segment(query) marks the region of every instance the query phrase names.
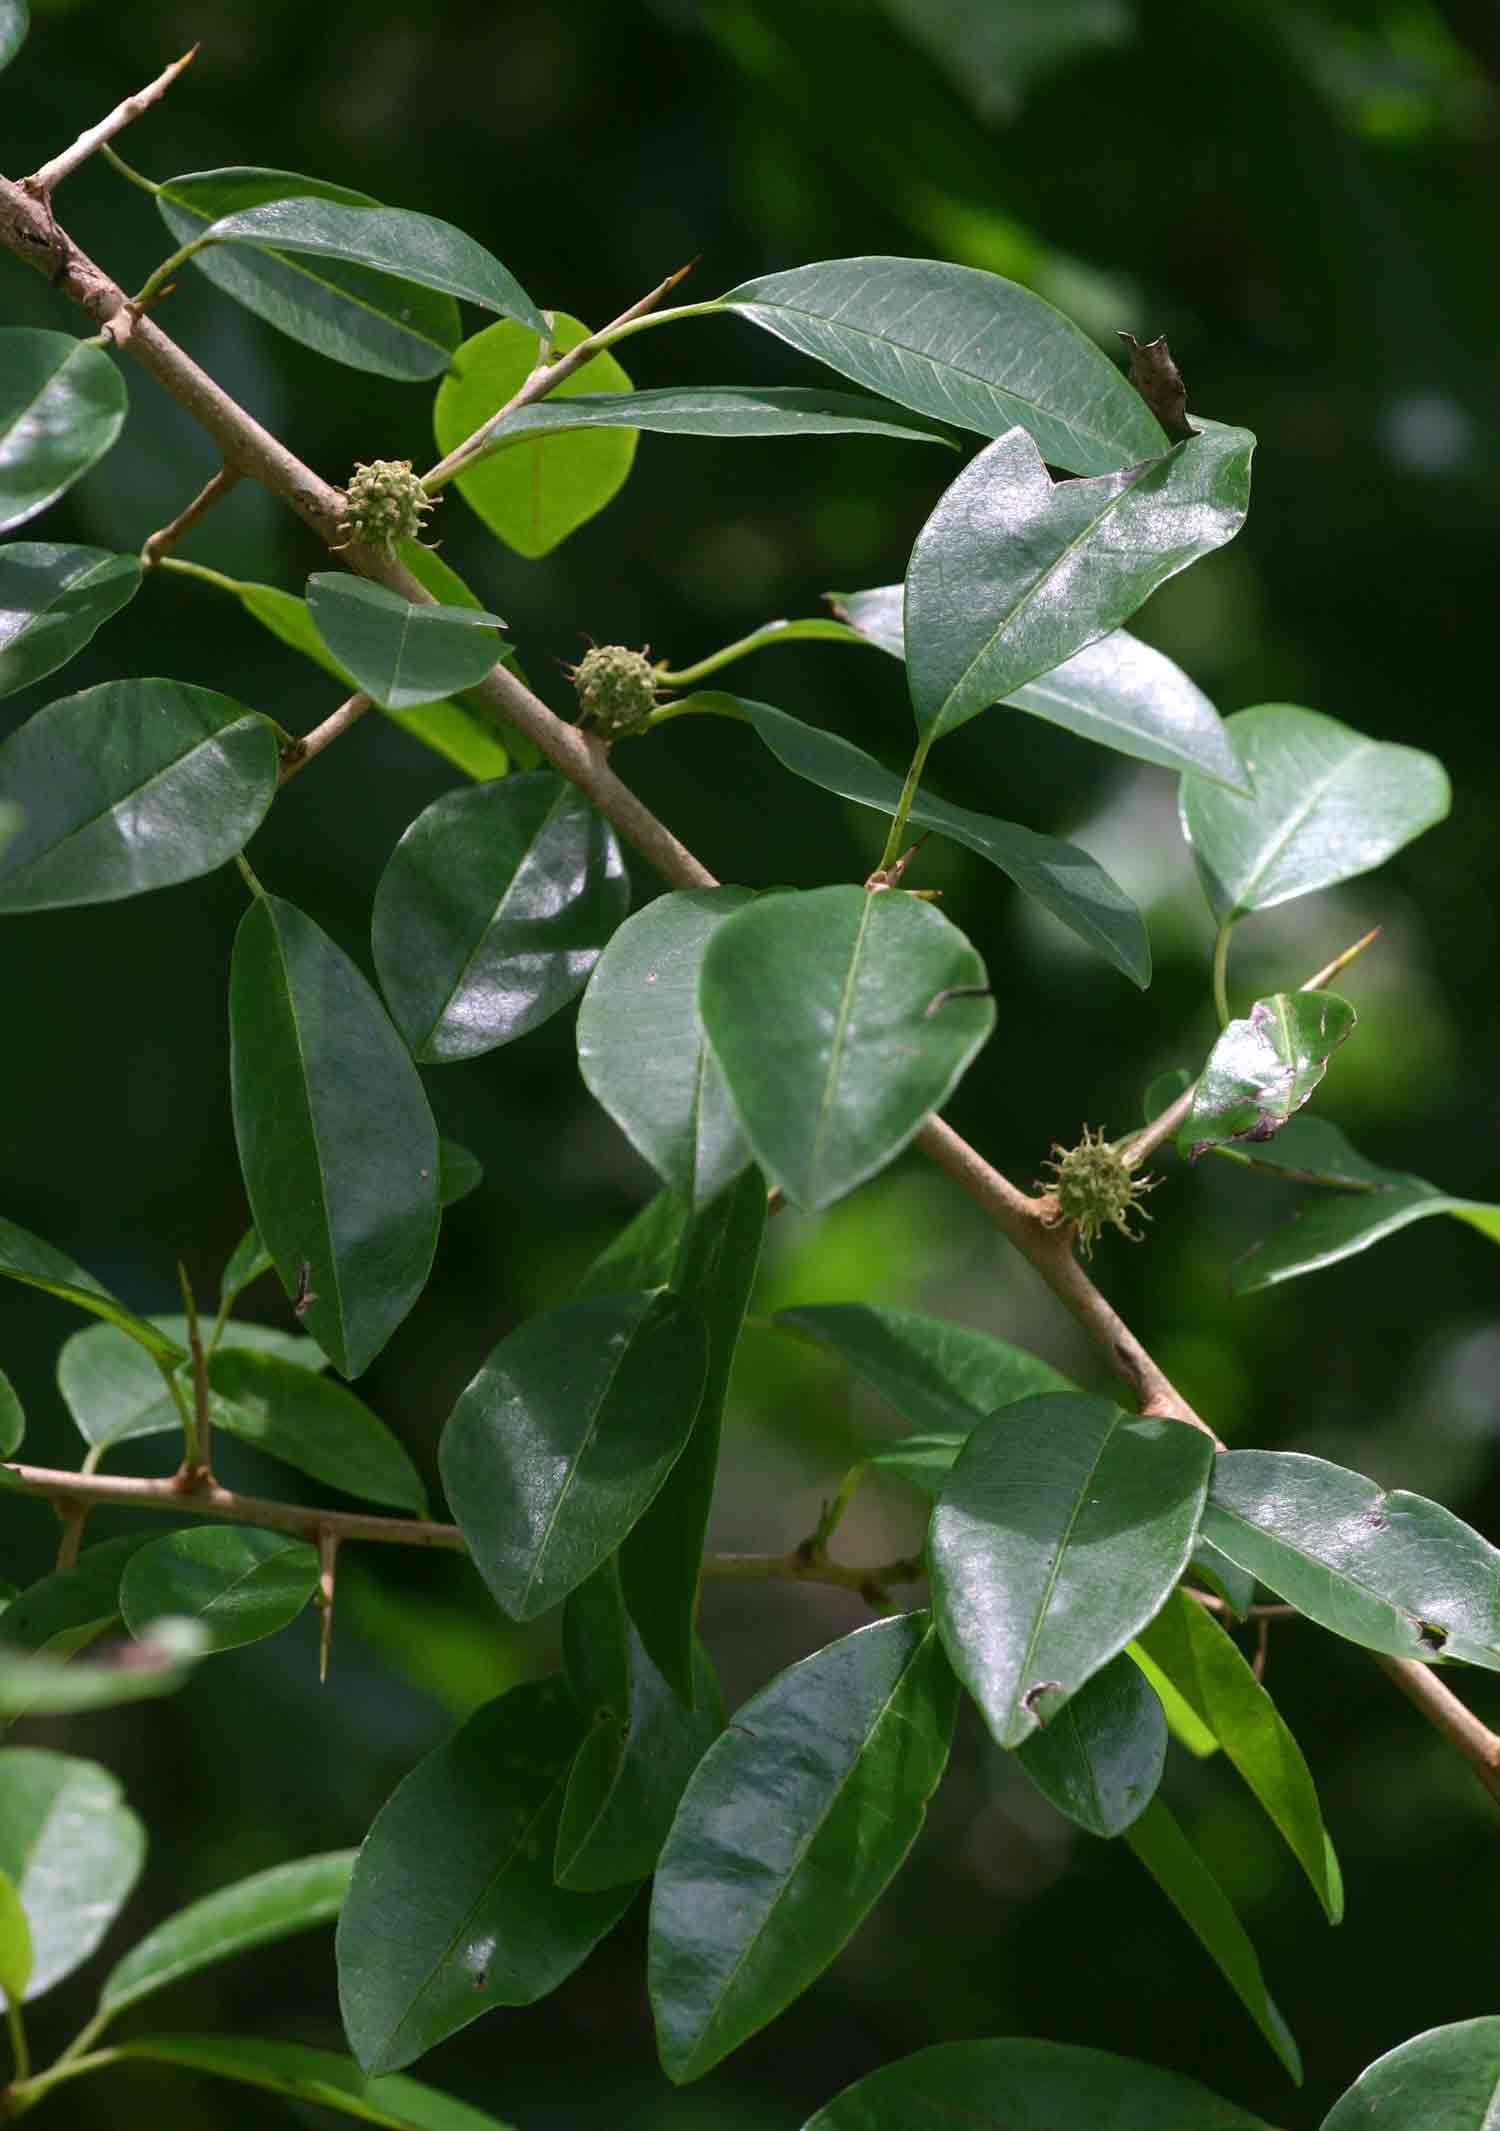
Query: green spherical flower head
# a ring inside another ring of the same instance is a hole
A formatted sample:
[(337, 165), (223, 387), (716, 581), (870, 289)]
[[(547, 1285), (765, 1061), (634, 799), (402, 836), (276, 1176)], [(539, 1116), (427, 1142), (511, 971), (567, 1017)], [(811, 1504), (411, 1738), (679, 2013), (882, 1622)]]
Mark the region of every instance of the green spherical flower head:
[(361, 541), (380, 549), (385, 555), (393, 555), (403, 541), (420, 536), (425, 515), (433, 508), (433, 500), (425, 494), (409, 460), (358, 462), (346, 493), (344, 530), (347, 542)]
[(620, 646), (602, 646), (591, 649), (570, 674), (578, 696), (583, 722), (611, 740), (643, 730), (656, 703), (656, 670), (645, 654)]
[(1138, 1202), (1160, 1180), (1133, 1175), (1117, 1144), (1108, 1141), (1102, 1128), (1095, 1134), (1085, 1125), (1081, 1144), (1066, 1150), (1054, 1144), (1053, 1159), (1043, 1165), (1054, 1173), (1051, 1188), (1057, 1204), (1057, 1219), (1049, 1225), (1076, 1223), (1080, 1248), (1087, 1257), (1104, 1225), (1110, 1224), (1131, 1241), (1142, 1240), (1140, 1232), (1130, 1227), (1130, 1213), (1138, 1210), (1144, 1219), (1150, 1219)]

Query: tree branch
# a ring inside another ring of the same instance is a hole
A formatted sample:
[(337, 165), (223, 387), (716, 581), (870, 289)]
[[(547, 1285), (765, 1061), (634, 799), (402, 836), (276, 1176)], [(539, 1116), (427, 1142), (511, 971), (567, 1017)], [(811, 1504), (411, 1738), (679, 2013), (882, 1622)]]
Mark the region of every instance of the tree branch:
[(217, 472), (190, 503), (168, 524), (149, 536), (139, 553), (142, 566), (147, 569), (157, 566), (170, 549), (226, 495), (238, 484), (242, 477), (239, 470), (226, 465)]
[(64, 151), (21, 182), (27, 192), (45, 201), (60, 182), (74, 171), (98, 149), (159, 100), (195, 57), (199, 47), (196, 42), (189, 51), (173, 62), (148, 86), (124, 100), (103, 120), (83, 133)]
[(1372, 1652), (1375, 1661), (1428, 1721), (1469, 1762), (1482, 1786), (1500, 1803), (1500, 1739), (1441, 1681), (1433, 1667), (1421, 1661)]
[(337, 739), (372, 707), (371, 699), (360, 691), (347, 699), (316, 728), (293, 741), (281, 751), (277, 787), (282, 787), (314, 758)]

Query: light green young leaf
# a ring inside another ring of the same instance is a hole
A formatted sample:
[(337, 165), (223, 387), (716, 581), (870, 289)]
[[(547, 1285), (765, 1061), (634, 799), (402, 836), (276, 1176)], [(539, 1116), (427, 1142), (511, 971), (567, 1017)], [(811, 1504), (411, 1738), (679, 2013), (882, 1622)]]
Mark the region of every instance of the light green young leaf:
[(0, 698), (26, 687), (61, 667), (86, 646), (101, 625), (130, 601), (142, 581), (139, 558), (92, 547), (17, 541), (0, 548)]
[(243, 1526), (209, 1525), (175, 1531), (142, 1547), (127, 1561), (120, 1584), (121, 1611), (127, 1627), (138, 1640), (150, 1641), (157, 1622), (164, 1617), (192, 1619), (205, 1629), (212, 1652), (234, 1649), (281, 1631), (303, 1610), (318, 1585), (318, 1549), (284, 1533)]
[(127, 412), (126, 386), (117, 364), (99, 347), (64, 333), (33, 329), (0, 330), (0, 531), (7, 531), (39, 514), (111, 450)]
[(1331, 2109), (1321, 2131), (1489, 2131), (1500, 2099), (1500, 2017), (1483, 2016), (1430, 2029), (1397, 2046), (1370, 2065)]
[(502, 626), (499, 617), (479, 609), (407, 601), (384, 587), (343, 573), (314, 573), (307, 581), (308, 611), (329, 652), (351, 674), (357, 687), (385, 709), (400, 710), (424, 705), (478, 683), (509, 647), (491, 632)]
[(1193, 1160), (1214, 1146), (1239, 1140), (1259, 1145), (1273, 1138), (1310, 1097), (1324, 1077), (1332, 1052), (1352, 1034), (1358, 1016), (1347, 1001), (1332, 992), (1300, 990), (1255, 1001), (1248, 1018), (1230, 1021), (1217, 1040), (1196, 1086), (1191, 1113), (1178, 1136), (1179, 1150)]
[(294, 2043), (225, 2036), (156, 2036), (136, 2039), (117, 2047), (121, 2058), (170, 2065), (251, 2086), (287, 2097), (291, 2102), (329, 2110), (395, 2131), (515, 2131), (513, 2126), (405, 2077), (369, 2077), (344, 2056)]
[(114, 1298), (94, 1277), (64, 1254), (18, 1225), (0, 1216), (0, 1277), (8, 1277), (52, 1294), (114, 1324), (161, 1361), (174, 1365), (186, 1358), (184, 1348)]
[(119, 1782), (105, 1769), (92, 1762), (32, 1747), (0, 1750), (0, 1866), (19, 1895), (30, 1929), (35, 1961), (24, 1996), (28, 2002), (43, 1995), (88, 1958), (104, 1936), (134, 1886), (144, 1856), (145, 1834), (140, 1821), (124, 1802)]
[(9, 1875), (0, 1870), (0, 1997), (14, 2005), (19, 2005), (24, 1998), (34, 1965), (34, 1952), (29, 1924), (17, 1890)]

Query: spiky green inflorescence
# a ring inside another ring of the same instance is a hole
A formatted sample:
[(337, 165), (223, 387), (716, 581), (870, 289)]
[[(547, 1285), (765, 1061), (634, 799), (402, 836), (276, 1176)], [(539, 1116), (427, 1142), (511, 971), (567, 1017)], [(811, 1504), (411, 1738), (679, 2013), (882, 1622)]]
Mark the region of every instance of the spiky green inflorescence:
[(643, 730), (656, 704), (657, 671), (645, 653), (614, 645), (592, 647), (569, 673), (577, 693), (583, 722), (611, 741)]
[(387, 556), (393, 555), (404, 540), (420, 537), (425, 516), (433, 507), (433, 499), (427, 496), (409, 460), (358, 462), (346, 492), (344, 530), (346, 542), (362, 541), (380, 549)]
[(1109, 1142), (1102, 1128), (1095, 1134), (1085, 1125), (1081, 1142), (1068, 1150), (1054, 1143), (1053, 1158), (1043, 1165), (1054, 1174), (1050, 1189), (1057, 1202), (1056, 1224), (1076, 1222), (1079, 1245), (1085, 1257), (1091, 1255), (1093, 1244), (1106, 1224), (1113, 1226), (1130, 1241), (1143, 1240), (1141, 1232), (1130, 1227), (1130, 1214), (1138, 1211), (1143, 1219), (1151, 1218), (1139, 1202), (1161, 1180), (1134, 1174), (1123, 1157), (1120, 1143)]

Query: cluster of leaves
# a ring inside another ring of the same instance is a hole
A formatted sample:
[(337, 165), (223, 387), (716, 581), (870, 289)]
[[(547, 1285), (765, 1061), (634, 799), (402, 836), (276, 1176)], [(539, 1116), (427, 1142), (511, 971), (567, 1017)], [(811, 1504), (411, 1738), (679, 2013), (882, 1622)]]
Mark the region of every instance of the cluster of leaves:
[[(812, 264), (616, 328), (559, 392), (505, 410), (545, 358), (591, 338), (579, 321), (541, 313), (497, 259), (449, 225), (288, 173), (227, 169), (148, 186), (180, 248), (147, 288), (188, 260), (270, 323), (345, 364), (438, 386), (434, 425), (461, 495), (515, 552), (543, 554), (619, 488), (641, 430), (749, 438), (849, 431), (957, 448), (956, 429), (984, 438), (917, 532), (904, 585), (838, 595), (835, 617), (779, 624), (662, 683), (687, 690), (748, 647), (812, 635), (903, 661), (917, 736), (905, 781), (851, 743), (737, 695), (689, 691), (649, 715), (740, 718), (790, 773), (892, 819), (885, 861), (867, 885), (671, 892), (632, 916), (616, 833), (560, 776), (512, 764), (472, 691), (509, 651), (496, 616), (414, 541), (399, 551), (434, 601), (322, 572), (298, 595), (164, 561), (222, 590), (472, 779), (418, 815), (391, 855), (371, 912), (376, 988), (311, 917), (263, 887), (242, 857), (298, 748), (270, 718), (221, 694), (169, 680), (119, 680), (46, 705), (0, 746), (0, 910), (9, 915), (140, 895), (238, 860), (251, 893), (228, 968), (234, 1122), (253, 1226), (225, 1271), (216, 1321), (138, 1316), (46, 1241), (0, 1221), (0, 1270), (103, 1319), (66, 1343), (58, 1378), (94, 1471), (128, 1439), (220, 1427), (359, 1500), (422, 1517), (423, 1484), (385, 1424), (348, 1388), (407, 1317), (428, 1279), (443, 1205), (478, 1179), (473, 1158), (440, 1142), (420, 1071), (511, 1043), (577, 999), (581, 1075), (664, 1186), (566, 1301), (502, 1338), (447, 1416), (439, 1467), (455, 1525), (500, 1609), (522, 1622), (562, 1606), (565, 1669), (484, 1706), (396, 1788), (356, 1856), (305, 1861), (208, 1899), (151, 1935), (106, 1978), (96, 2019), (53, 2068), (13, 2082), (12, 2109), (103, 2063), (140, 2055), (245, 2079), (383, 2123), (456, 2131), (490, 2121), (392, 2075), (493, 2006), (532, 2003), (566, 1979), (652, 1880), (648, 1978), (663, 2069), (695, 2080), (778, 2014), (825, 1969), (898, 1871), (942, 1775), (962, 1694), (1058, 1811), (1100, 1838), (1123, 1837), (1218, 1965), (1294, 2078), (1297, 2051), (1228, 1898), (1158, 1795), (1169, 1736), (1228, 1759), (1285, 1839), (1331, 1921), (1343, 1906), (1338, 1869), (1304, 1757), (1228, 1632), (1264, 1587), (1337, 1635), (1386, 1655), (1500, 1668), (1500, 1555), (1447, 1510), (1307, 1456), (1215, 1449), (1206, 1434), (1087, 1395), (1005, 1342), (858, 1301), (782, 1313), (786, 1336), (819, 1340), (892, 1400), (914, 1432), (868, 1461), (927, 1494), (930, 1608), (886, 1616), (775, 1677), (725, 1724), (695, 1614), (722, 1417), (772, 1189), (824, 1209), (893, 1162), (953, 1090), (998, 1021), (985, 964), (955, 924), (892, 878), (908, 822), (974, 849), (1139, 986), (1151, 975), (1142, 916), (1087, 853), (920, 788), (935, 743), (1000, 704), (1180, 775), (1183, 826), (1225, 949), (1242, 916), (1370, 870), (1447, 811), (1441, 766), (1292, 705), (1264, 705), (1223, 721), (1186, 675), (1121, 627), (1161, 582), (1234, 537), (1249, 505), (1249, 432), (1202, 419), (1172, 443), (1120, 370), (1058, 312), (998, 277), (927, 261), (869, 258)], [(258, 1521), (94, 1544), (0, 1612), (0, 1708), (34, 1714), (172, 1688), (196, 1659), (280, 1630), (320, 1592), (316, 1513)], [(1330, 1124), (1298, 1115), (1355, 1023), (1350, 1005), (1322, 988), (1272, 996), (1228, 1024), (1196, 1077), (1182, 1148), (1307, 1178), (1317, 1194), (1236, 1276), (1248, 1288), (1312, 1269), (1441, 1210), (1500, 1240), (1500, 1214), (1367, 1164)], [(0, 1792), (0, 1984), (13, 2011), (91, 1953), (134, 1877), (141, 1835), (104, 1772), (53, 1754), (11, 1749)], [(1050, 2125), (1257, 2123), (1182, 2078), (1087, 2051), (1011, 2040), (925, 2050), (841, 2095), (807, 2131), (895, 2131), (929, 2112)], [(93, 2049), (104, 2021), (193, 1966), (334, 1914), (348, 2060), (272, 2044), (170, 2036)], [(26, 524), (111, 448), (127, 410), (112, 352), (57, 332), (0, 334), (0, 530)], [(141, 585), (135, 557), (27, 540), (0, 547), (0, 691), (62, 668)], [(605, 342), (714, 311), (738, 314), (863, 388), (635, 390)], [(1410, 2042), (1363, 2076), (1325, 2125), (1389, 2120), (1413, 2077), (1488, 2096), (1500, 2075), (1500, 2021), (1476, 2021)], [(271, 1332), (232, 1316), (244, 1287), (274, 1267), (301, 1329)], [(88, 1814), (90, 1864), (64, 1896), (47, 1847)], [(0, 1379), (0, 1451), (15, 1458), (23, 1416)], [(459, 299), (500, 319), (463, 341)], [(113, 1657), (67, 1661), (122, 1627)]]

